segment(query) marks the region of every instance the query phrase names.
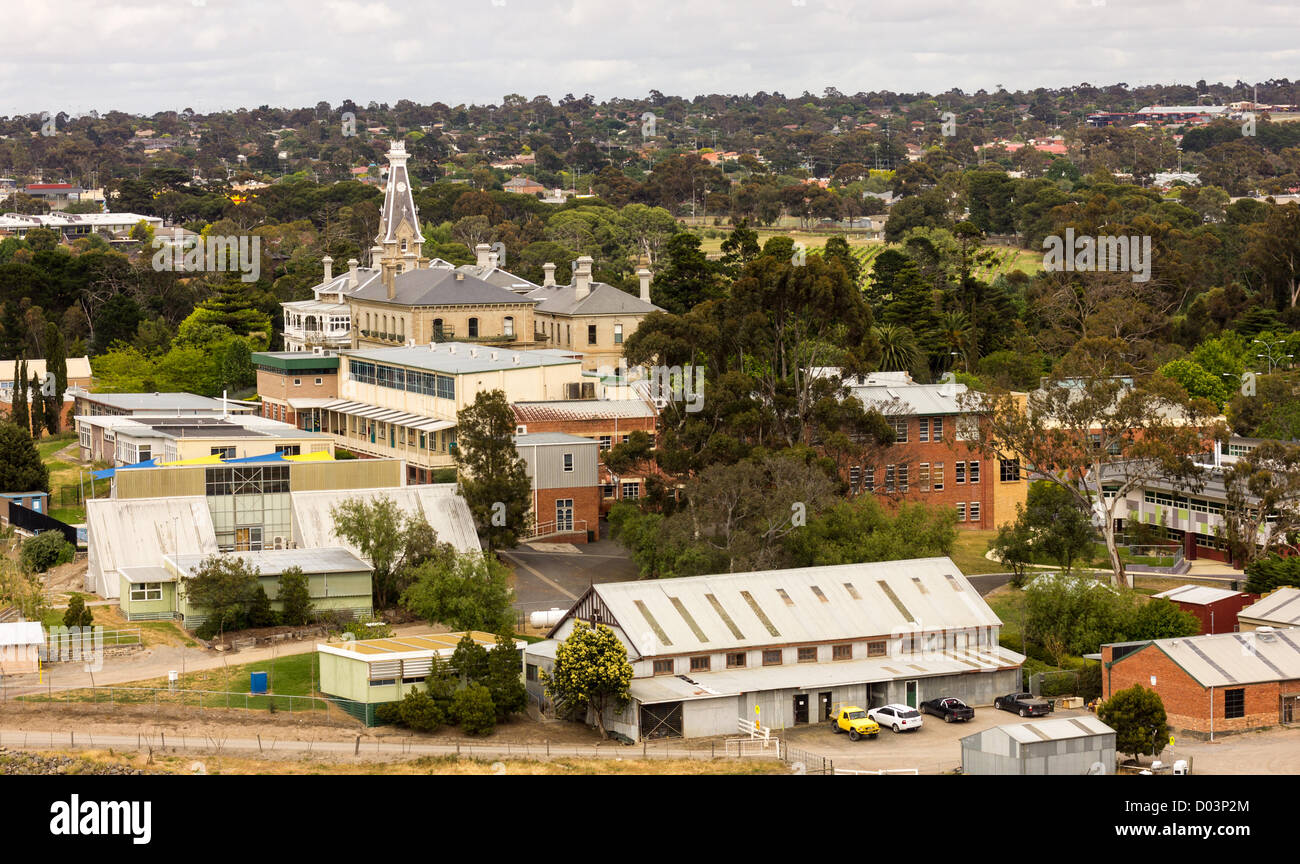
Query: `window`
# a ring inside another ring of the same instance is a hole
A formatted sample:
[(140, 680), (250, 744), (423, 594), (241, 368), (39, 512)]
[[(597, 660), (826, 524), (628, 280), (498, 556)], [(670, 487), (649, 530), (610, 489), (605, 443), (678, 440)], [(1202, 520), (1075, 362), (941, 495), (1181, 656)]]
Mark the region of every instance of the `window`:
[(386, 678), (384, 679), (371, 679), (369, 682), (369, 686), (387, 686), (396, 684), (396, 678)]
[(612, 446), (612, 436), (608, 435), (599, 436), (599, 450), (609, 450)]
[(706, 672), (710, 670), (711, 660), (710, 656), (695, 656), (690, 658), (690, 672)]
[(980, 482), (980, 461), (971, 461), (969, 464), (969, 483), (976, 484)]
[(817, 662), (817, 647), (800, 647), (798, 650), (798, 662), (802, 663), (807, 662)]
[(909, 489), (908, 482), (908, 465), (904, 464), (899, 466), (898, 467), (898, 483), (899, 491), (906, 493)]
[(930, 476), (930, 463), (924, 462), (919, 464), (918, 479), (918, 484), (921, 491), (929, 491), (931, 479)]
[(563, 471), (568, 472), (573, 472), (574, 468), (574, 455), (571, 453), (563, 453)]
[(919, 431), (918, 442), (929, 442), (929, 418), (923, 417), (919, 419)]
[(849, 470), (849, 483), (851, 491), (856, 492), (859, 487), (861, 474), (861, 470), (859, 466), (851, 466)]
[(670, 675), (674, 673), (674, 661), (671, 659), (657, 659), (653, 661), (653, 675), (661, 675), (665, 674)]
[(943, 437), (943, 417), (934, 417), (932, 421), (933, 425), (931, 439), (935, 442), (941, 441)]
[(467, 325), (469, 338), (477, 338), (479, 334), (479, 321), (475, 316), (468, 319)]
[(573, 499), (556, 499), (556, 531), (572, 531), (574, 527), (574, 504)]
[(879, 657), (887, 655), (887, 642), (884, 640), (877, 640), (868, 643), (867, 647), (868, 651), (868, 657)]
[(526, 664), (526, 680), (532, 682), (536, 682), (539, 680), (538, 669), (537, 665), (533, 664)]
[(161, 583), (140, 583), (131, 585), (130, 596), (131, 601), (153, 601), (162, 599)]
[(895, 491), (896, 479), (896, 467), (893, 465), (886, 465), (885, 482), (885, 489), (887, 492), (891, 492)]
[(956, 502), (957, 522), (965, 522), (967, 518), (966, 507), (966, 502)]
[(640, 482), (622, 483), (621, 496), (624, 499), (638, 499), (640, 490)]
[(932, 484), (934, 491), (942, 491), (944, 487), (944, 463), (940, 462), (936, 462), (933, 466), (932, 473)]
[(506, 337), (514, 337), (514, 318), (511, 316), (506, 316), (503, 320), (503, 332)]
[(1000, 462), (1000, 478), (1002, 482), (1016, 482), (1020, 480), (1020, 467), (1018, 459), (1002, 459)]
[(833, 645), (832, 660), (851, 660), (853, 656), (853, 648), (852, 644)]
[(323, 386), (323, 378), (318, 377), (314, 379), (314, 384), (317, 386)]
[(726, 655), (727, 668), (742, 668), (746, 666), (746, 652), (731, 652)]
[(593, 324), (588, 326), (587, 333), (588, 344), (593, 345), (597, 343), (597, 326)]
[(864, 491), (874, 491), (875, 485), (875, 468), (865, 468), (863, 478), (863, 487)]
[(969, 507), (969, 521), (974, 522), (980, 522), (980, 502), (970, 502)]
[(301, 449), (301, 445), (293, 445), (275, 445), (275, 453), (287, 456), (290, 455), (300, 455)]
[(763, 651), (762, 658), (762, 662), (764, 666), (782, 665), (783, 659), (783, 652), (779, 649), (769, 649)]
[(623, 340), (623, 324), (614, 324), (614, 340), (615, 344), (622, 344)]
[(964, 484), (966, 475), (966, 463), (962, 461), (955, 462), (954, 481), (957, 484)]
[(956, 421), (956, 439), (962, 441), (967, 441), (978, 440), (979, 434), (979, 427), (977, 418), (970, 416), (959, 416)]
[(906, 417), (891, 417), (886, 420), (893, 430), (896, 436), (895, 443), (908, 443), (908, 421)]
[(604, 484), (601, 486), (602, 498), (607, 500), (615, 498), (616, 492), (616, 486), (613, 484)]
[(235, 459), (236, 447), (213, 447), (209, 449), (211, 455), (217, 455), (224, 459)]
[(1228, 689), (1224, 691), (1224, 719), (1240, 718), (1245, 716), (1244, 705), (1244, 688)]

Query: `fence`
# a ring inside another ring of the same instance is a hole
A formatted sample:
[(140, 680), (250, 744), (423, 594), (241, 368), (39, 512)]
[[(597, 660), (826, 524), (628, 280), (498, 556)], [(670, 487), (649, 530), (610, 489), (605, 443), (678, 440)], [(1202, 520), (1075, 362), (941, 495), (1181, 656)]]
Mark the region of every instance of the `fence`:
[(68, 542), (75, 546), (78, 540), (76, 528), (42, 513), (23, 506), (13, 501), (8, 501), (8, 520), (10, 524), (30, 532), (35, 533), (51, 530), (60, 531)]
[(839, 775), (919, 775), (919, 769), (913, 768), (911, 769), (891, 769), (869, 770), (841, 769), (834, 769), (834, 774)]
[(276, 694), (259, 695), (242, 692), (115, 686), (57, 688), (47, 684), (44, 691), (11, 693), (7, 682), (0, 691), (0, 696), (6, 704), (40, 703), (87, 704), (127, 707), (155, 707), (177, 706), (200, 709), (237, 708), (294, 714), (318, 714), (329, 720), (341, 713), (338, 709), (331, 711), (332, 704), (327, 698)]
[(795, 773), (825, 775), (834, 773), (833, 761), (819, 754), (790, 746), (788, 742), (780, 744), (783, 755), (781, 759), (791, 765)]
[(724, 754), (728, 757), (763, 757), (780, 759), (780, 739), (771, 737), (755, 737), (753, 738), (729, 738), (724, 741)]

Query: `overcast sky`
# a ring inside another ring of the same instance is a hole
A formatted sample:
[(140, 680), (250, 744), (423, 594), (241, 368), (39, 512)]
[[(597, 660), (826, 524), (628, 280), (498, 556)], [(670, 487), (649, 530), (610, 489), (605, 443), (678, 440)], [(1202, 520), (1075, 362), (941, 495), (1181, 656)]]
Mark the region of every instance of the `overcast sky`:
[(190, 107), (198, 111), (247, 107), (382, 102), (498, 103), (506, 93), (636, 98), (656, 89), (668, 94), (781, 92), (789, 96), (833, 86), (847, 93), (887, 89), (897, 91), (1053, 87), (1073, 84), (1235, 82), (1300, 77), (1300, 3), (1260, 0), (992, 0), (983, 3), (948, 0), (475, 0), (416, 2), (387, 0), (27, 0), (21, 5), (9, 0), (0, 47), (0, 114), (116, 109), (144, 113)]

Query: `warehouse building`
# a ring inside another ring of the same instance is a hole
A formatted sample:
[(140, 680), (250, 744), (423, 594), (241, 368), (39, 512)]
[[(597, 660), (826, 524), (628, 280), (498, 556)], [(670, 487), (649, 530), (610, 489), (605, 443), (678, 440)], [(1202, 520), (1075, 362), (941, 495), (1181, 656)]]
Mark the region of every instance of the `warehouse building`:
[(1172, 728), (1199, 737), (1265, 728), (1300, 721), (1300, 629), (1275, 630), (1263, 627), (1252, 632), (1205, 635), (1185, 638), (1102, 645), (1103, 698), (1138, 684), (1160, 695)]
[(1200, 622), (1202, 634), (1230, 633), (1238, 630), (1238, 612), (1258, 600), (1258, 595), (1210, 586), (1194, 585), (1183, 585), (1154, 595), (1154, 597), (1168, 599), (1184, 611), (1195, 616)]
[(848, 703), (871, 707), (953, 696), (973, 705), (988, 705), (998, 695), (1019, 690), (1022, 656), (998, 645), (1001, 622), (949, 558), (932, 558), (592, 585), (549, 633), (547, 640), (526, 648), (526, 684), (535, 695), (541, 692), (541, 673), (554, 667), (555, 646), (572, 632), (575, 620), (609, 625), (626, 647), (633, 670), (630, 705), (606, 721), (607, 728), (631, 738), (698, 737), (734, 732), (741, 717), (774, 729), (829, 721), (835, 704)]
[[(425, 688), (425, 680), (431, 671), (434, 656), (449, 662), (462, 638), (468, 635), (479, 645), (490, 651), (496, 646), (496, 637), (490, 633), (479, 631), (394, 636), (385, 638), (332, 642), (317, 645), (320, 673), (320, 691), (350, 714), (370, 726), (375, 725), (375, 709), (378, 705), (402, 700), (409, 692)], [(521, 655), (527, 643), (516, 639), (515, 646)]]
[(1074, 718), (1041, 719), (1030, 723), (998, 726), (961, 738), (962, 773), (972, 775), (1061, 775), (1114, 774), (1116, 769), (1116, 732), (1092, 715)]
[(1270, 627), (1277, 629), (1300, 627), (1300, 588), (1292, 587), (1282, 587), (1265, 595), (1255, 603), (1240, 610), (1238, 614), (1239, 629), (1244, 632)]

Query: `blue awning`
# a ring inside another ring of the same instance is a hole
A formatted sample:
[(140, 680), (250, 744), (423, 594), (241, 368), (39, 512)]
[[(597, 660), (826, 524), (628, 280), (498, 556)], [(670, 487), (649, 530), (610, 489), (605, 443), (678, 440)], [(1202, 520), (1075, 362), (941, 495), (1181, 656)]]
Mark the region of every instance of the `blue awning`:
[(124, 470), (136, 468), (146, 468), (157, 467), (156, 460), (152, 458), (141, 462), (92, 472), (93, 479), (102, 479), (114, 476), (116, 470)]

